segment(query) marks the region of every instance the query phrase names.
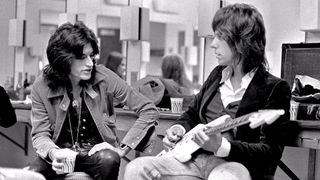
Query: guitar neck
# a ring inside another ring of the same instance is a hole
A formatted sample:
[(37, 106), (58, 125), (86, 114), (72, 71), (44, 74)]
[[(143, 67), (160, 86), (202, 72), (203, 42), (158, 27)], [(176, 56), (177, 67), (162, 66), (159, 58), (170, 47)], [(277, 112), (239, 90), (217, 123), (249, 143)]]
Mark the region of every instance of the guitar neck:
[(249, 117), (253, 114), (251, 113), (244, 115), (234, 119), (230, 118), (226, 119), (227, 120), (223, 123), (213, 127), (209, 125), (211, 124), (210, 123), (206, 125), (208, 125), (204, 131), (207, 135), (211, 135), (217, 133), (224, 132), (239, 126), (241, 126), (250, 122), (249, 119)]

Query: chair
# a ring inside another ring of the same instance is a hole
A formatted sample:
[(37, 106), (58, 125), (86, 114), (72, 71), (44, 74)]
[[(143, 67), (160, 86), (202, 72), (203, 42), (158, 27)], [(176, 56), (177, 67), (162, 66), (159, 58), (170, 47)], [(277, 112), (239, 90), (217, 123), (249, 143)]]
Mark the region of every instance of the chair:
[(60, 178), (56, 178), (55, 180), (93, 180), (93, 178), (89, 175), (87, 173), (81, 172), (73, 172), (71, 173), (70, 173), (65, 176)]
[(288, 168), (285, 163), (280, 160), (278, 164), (279, 167), (290, 179), (295, 180), (300, 180), (297, 175)]

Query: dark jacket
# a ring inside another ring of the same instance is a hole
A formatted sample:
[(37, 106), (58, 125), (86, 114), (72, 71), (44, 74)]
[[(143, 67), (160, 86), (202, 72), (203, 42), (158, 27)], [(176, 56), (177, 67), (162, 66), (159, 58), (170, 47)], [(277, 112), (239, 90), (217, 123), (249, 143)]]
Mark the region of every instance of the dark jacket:
[(0, 86), (0, 126), (5, 127), (9, 127), (16, 123), (17, 121), (15, 112), (10, 101), (9, 97), (4, 88)]
[[(235, 140), (230, 141), (231, 145), (230, 155), (225, 160), (240, 162), (248, 168), (253, 179), (265, 179), (274, 175), (278, 162), (281, 158), (284, 147), (285, 135), (286, 129), (284, 124), (289, 121), (290, 117), (290, 112), (289, 114), (291, 93), (289, 86), (287, 82), (272, 75), (260, 67), (256, 72), (243, 97), (236, 113), (236, 117), (240, 116), (263, 109), (284, 109), (286, 113), (277, 120), (277, 121), (270, 125), (264, 125), (259, 128), (252, 129), (247, 125), (239, 127), (235, 136)], [(202, 89), (197, 95), (187, 111), (179, 118), (178, 123), (184, 126), (187, 131), (199, 123), (209, 123), (205, 118), (206, 109), (210, 101), (217, 91), (222, 75), (223, 66), (218, 66), (213, 70), (204, 84)]]

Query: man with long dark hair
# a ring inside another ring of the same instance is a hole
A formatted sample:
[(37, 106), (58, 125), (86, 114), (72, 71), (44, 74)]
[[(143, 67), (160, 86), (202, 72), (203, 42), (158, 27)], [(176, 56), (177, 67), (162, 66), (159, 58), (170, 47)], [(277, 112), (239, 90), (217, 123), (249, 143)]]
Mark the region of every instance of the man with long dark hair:
[(252, 6), (245, 4), (234, 4), (222, 8), (217, 11), (212, 22), (214, 36), (211, 46), (215, 51), (215, 55), (219, 65), (215, 67), (187, 111), (183, 113), (176, 123), (168, 129), (163, 141), (165, 147), (169, 149), (173, 148), (175, 144), (187, 132), (199, 124), (206, 124), (213, 121), (219, 117), (227, 114), (233, 118), (263, 109), (283, 109), (285, 113), (271, 125), (264, 125), (259, 128), (252, 129), (246, 124), (230, 131), (230, 138), (223, 137), (220, 133), (207, 134), (205, 128), (200, 128), (193, 137), (193, 141), (198, 144), (201, 148), (192, 154), (191, 160), (183, 163), (173, 156), (165, 155), (158, 157), (141, 157), (128, 164), (125, 174), (125, 180), (158, 179), (174, 180), (181, 179), (196, 180), (209, 178), (210, 173), (214, 174), (212, 179), (237, 180), (255, 180), (272, 179), (284, 148), (283, 144), (285, 137), (280, 134), (286, 132), (286, 128), (281, 128), (284, 123), (289, 121), (289, 113), (291, 92), (287, 82), (270, 74), (266, 69), (265, 47), (266, 43), (264, 22), (261, 14)]
[[(81, 22), (76, 22), (75, 24), (67, 23), (60, 26), (50, 38), (47, 47), (47, 55), (49, 63), (44, 69), (42, 75), (37, 78), (32, 87), (31, 93), (32, 105), (32, 137), (33, 145), (39, 157), (30, 165), (30, 169), (41, 173), (48, 179), (63, 176), (68, 172), (77, 171), (85, 172), (95, 179), (102, 180), (116, 180), (118, 176), (120, 159), (127, 154), (129, 150), (149, 146), (149, 135), (154, 129), (155, 122), (158, 117), (158, 113), (153, 103), (129, 86), (120, 77), (102, 65), (95, 65), (95, 57), (99, 52), (97, 39), (93, 32)], [(113, 106), (113, 98), (126, 105), (138, 114), (138, 119), (129, 131), (120, 144), (116, 133), (115, 114)]]

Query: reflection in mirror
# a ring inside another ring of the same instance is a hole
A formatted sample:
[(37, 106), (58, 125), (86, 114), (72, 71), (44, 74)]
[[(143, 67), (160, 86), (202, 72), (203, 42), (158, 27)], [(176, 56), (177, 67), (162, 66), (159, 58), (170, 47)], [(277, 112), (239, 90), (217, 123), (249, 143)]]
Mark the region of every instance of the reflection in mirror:
[[(200, 52), (199, 54), (200, 49), (199, 46), (200, 39), (197, 35), (197, 31), (192, 28), (190, 31), (186, 25), (180, 24), (166, 23), (162, 23), (150, 22), (150, 62), (141, 62), (146, 64), (141, 66), (142, 78), (148, 75), (155, 76), (162, 76), (161, 70), (162, 56), (169, 54), (179, 54), (183, 59), (185, 66), (187, 76), (190, 81), (197, 84), (199, 81)], [(186, 45), (187, 40), (191, 45)]]
[[(126, 50), (124, 46), (127, 42), (119, 40), (120, 24), (120, 13), (121, 9), (124, 5), (116, 5), (107, 1), (101, 1), (95, 0), (89, 1), (75, 1), (78, 7), (72, 9), (67, 7), (70, 1), (60, 0), (40, 0), (33, 3), (29, 0), (26, 4), (31, 3), (25, 7), (28, 24), (40, 25), (34, 31), (33, 37), (37, 37), (39, 49), (42, 55), (36, 56), (32, 56), (35, 48), (29, 46), (20, 50), (24, 51), (18, 55), (24, 56), (21, 61), (22, 65), (18, 67), (16, 62), (14, 66), (5, 62), (8, 66), (13, 66), (15, 73), (9, 72), (13, 77), (18, 72), (23, 72), (23, 77), (26, 71), (29, 77), (31, 75), (37, 76), (44, 66), (48, 64), (46, 53), (46, 48), (49, 37), (61, 22), (60, 15), (76, 13), (77, 19), (85, 22), (97, 35), (101, 49), (101, 53), (98, 61), (106, 58), (110, 51), (117, 51), (125, 55)], [(145, 54), (150, 54), (149, 58), (141, 60), (140, 70), (141, 74), (140, 78), (149, 75), (161, 76), (160, 68), (162, 55), (173, 53), (177, 53), (184, 57), (186, 65), (187, 74), (190, 80), (197, 82), (199, 79), (199, 61), (200, 51), (198, 47), (197, 34), (195, 31), (196, 15), (194, 6), (198, 3), (192, 0), (187, 0), (172, 12), (165, 6), (159, 9), (159, 6), (154, 6), (153, 1), (144, 1), (144, 6), (150, 10), (150, 41), (142, 44), (150, 50)], [(15, 12), (17, 7), (11, 1), (4, 4), (6, 8), (1, 8), (6, 14), (4, 21), (7, 22), (15, 16), (11, 12)], [(4, 54), (4, 59), (8, 59), (8, 62), (13, 62), (12, 58), (20, 59), (12, 56), (17, 55), (10, 50), (8, 55)], [(0, 79), (3, 83), (11, 78), (1, 75)], [(7, 44), (6, 39), (0, 43)], [(172, 8), (177, 1), (173, 1)], [(29, 10), (34, 6), (34, 11)], [(13, 81), (16, 81), (16, 76)], [(3, 32), (7, 35), (9, 33)], [(12, 49), (16, 47), (9, 47)]]

